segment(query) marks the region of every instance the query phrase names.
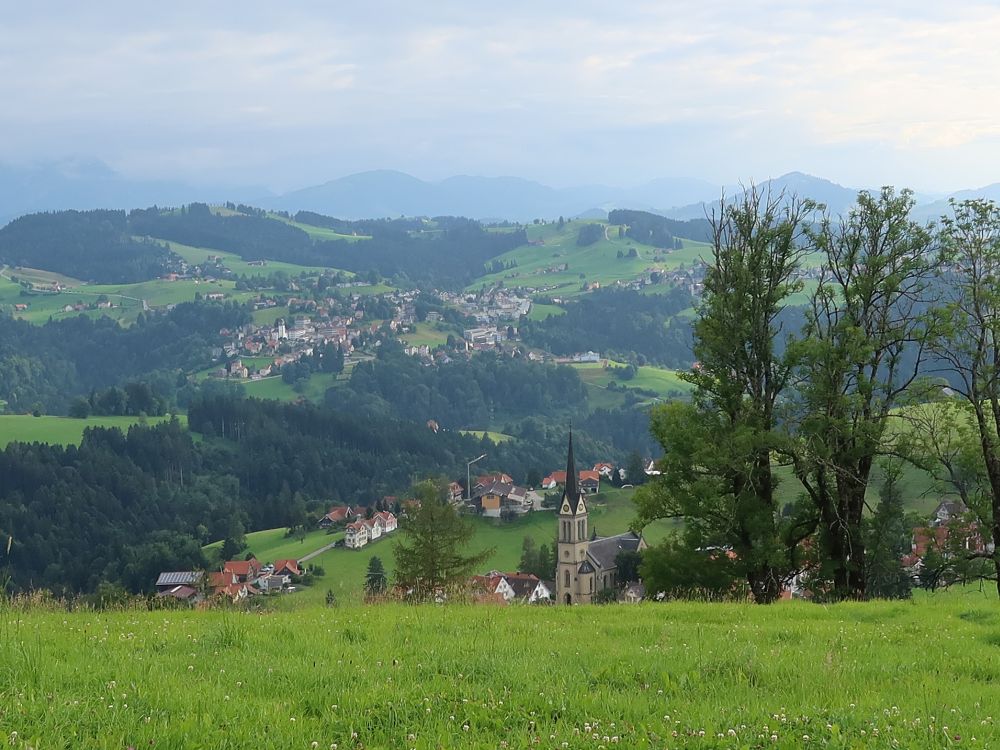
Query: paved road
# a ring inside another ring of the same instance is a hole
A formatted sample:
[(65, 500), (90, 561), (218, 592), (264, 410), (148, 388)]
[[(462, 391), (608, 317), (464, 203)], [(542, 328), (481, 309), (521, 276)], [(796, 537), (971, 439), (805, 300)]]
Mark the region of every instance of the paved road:
[(299, 564), (304, 563), (325, 552), (335, 547), (340, 538), (314, 551), (307, 554), (298, 560)]

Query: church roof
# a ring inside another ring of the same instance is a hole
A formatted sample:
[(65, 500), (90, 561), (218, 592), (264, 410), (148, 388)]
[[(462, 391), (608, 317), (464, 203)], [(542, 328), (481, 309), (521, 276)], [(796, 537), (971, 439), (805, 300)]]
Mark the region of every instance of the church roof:
[(616, 558), (620, 551), (638, 551), (641, 540), (641, 536), (632, 530), (615, 536), (599, 538), (590, 542), (588, 549), (588, 556), (593, 562), (596, 568), (603, 570), (609, 570), (616, 567)]
[(594, 573), (595, 569), (589, 559), (585, 559), (580, 565), (578, 569), (578, 574), (585, 574)]

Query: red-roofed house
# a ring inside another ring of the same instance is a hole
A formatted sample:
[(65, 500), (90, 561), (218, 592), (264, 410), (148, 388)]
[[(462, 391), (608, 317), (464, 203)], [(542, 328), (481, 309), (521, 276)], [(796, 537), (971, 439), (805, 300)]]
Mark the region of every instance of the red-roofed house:
[(252, 582), (260, 576), (262, 566), (254, 557), (249, 560), (243, 561), (236, 560), (225, 562), (223, 566), (223, 572), (234, 574), (238, 583), (247, 583)]
[(476, 480), (476, 486), (486, 486), (497, 482), (511, 484), (513, 483), (513, 479), (507, 474), (500, 472), (495, 472), (490, 474), (479, 476)]
[(373, 518), (378, 518), (382, 522), (383, 528), (383, 533), (389, 534), (398, 528), (398, 522), (395, 516), (391, 513), (387, 511), (380, 511), (375, 514)]
[(297, 560), (293, 559), (282, 559), (274, 561), (274, 568), (272, 575), (282, 576), (287, 575), (300, 576), (302, 573)]
[(597, 472), (602, 477), (608, 479), (612, 477), (614, 468), (612, 464), (605, 462), (601, 462), (593, 465), (593, 470)]
[(350, 522), (357, 517), (357, 513), (349, 506), (333, 506), (329, 512), (320, 519), (319, 524), (321, 528), (325, 528)]
[(542, 489), (553, 489), (559, 485), (564, 485), (566, 480), (566, 472), (562, 470), (552, 472), (550, 475), (543, 478), (541, 485)]

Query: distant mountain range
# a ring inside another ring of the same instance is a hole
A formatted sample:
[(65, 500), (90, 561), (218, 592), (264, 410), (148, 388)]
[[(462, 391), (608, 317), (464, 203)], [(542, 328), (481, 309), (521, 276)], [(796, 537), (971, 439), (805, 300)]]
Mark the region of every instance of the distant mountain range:
[[(724, 187), (693, 178), (660, 178), (632, 188), (619, 188), (601, 185), (555, 188), (522, 178), (457, 176), (433, 183), (390, 169), (364, 172), (278, 195), (256, 186), (193, 185), (172, 181), (140, 181), (124, 178), (99, 161), (68, 160), (23, 168), (0, 164), (0, 224), (25, 213), (59, 209), (126, 208), (179, 205), (195, 201), (220, 202), (235, 201), (278, 210), (307, 210), (347, 219), (407, 216), (459, 215), (486, 220), (530, 221), (535, 218), (603, 217), (612, 208), (646, 209), (679, 220), (702, 218), (724, 192)], [(762, 183), (770, 188), (823, 202), (833, 214), (844, 213), (855, 201), (857, 190), (797, 171)], [(1000, 201), (1000, 182), (976, 189), (960, 191), (952, 195), (918, 196), (917, 219), (936, 218), (947, 211), (947, 198), (985, 197)], [(739, 186), (725, 189), (726, 195), (736, 195), (742, 190)]]

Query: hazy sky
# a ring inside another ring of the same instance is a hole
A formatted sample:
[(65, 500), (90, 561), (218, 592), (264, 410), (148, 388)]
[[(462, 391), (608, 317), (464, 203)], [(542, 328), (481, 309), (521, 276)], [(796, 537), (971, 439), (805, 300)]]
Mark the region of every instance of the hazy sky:
[(519, 175), (555, 185), (590, 183), (629, 185), (660, 176), (691, 176), (722, 184), (802, 170), (859, 188), (887, 183), (942, 190), (1000, 182), (1000, 3), (871, 1), (593, 2), (369, 2), (363, 3), (226, 3), (4, 2), (0, 36), (0, 161), (21, 162), (79, 156), (99, 158), (126, 175), (208, 182), (247, 182), (284, 190), (367, 169), (393, 167), (430, 180), (454, 174)]

